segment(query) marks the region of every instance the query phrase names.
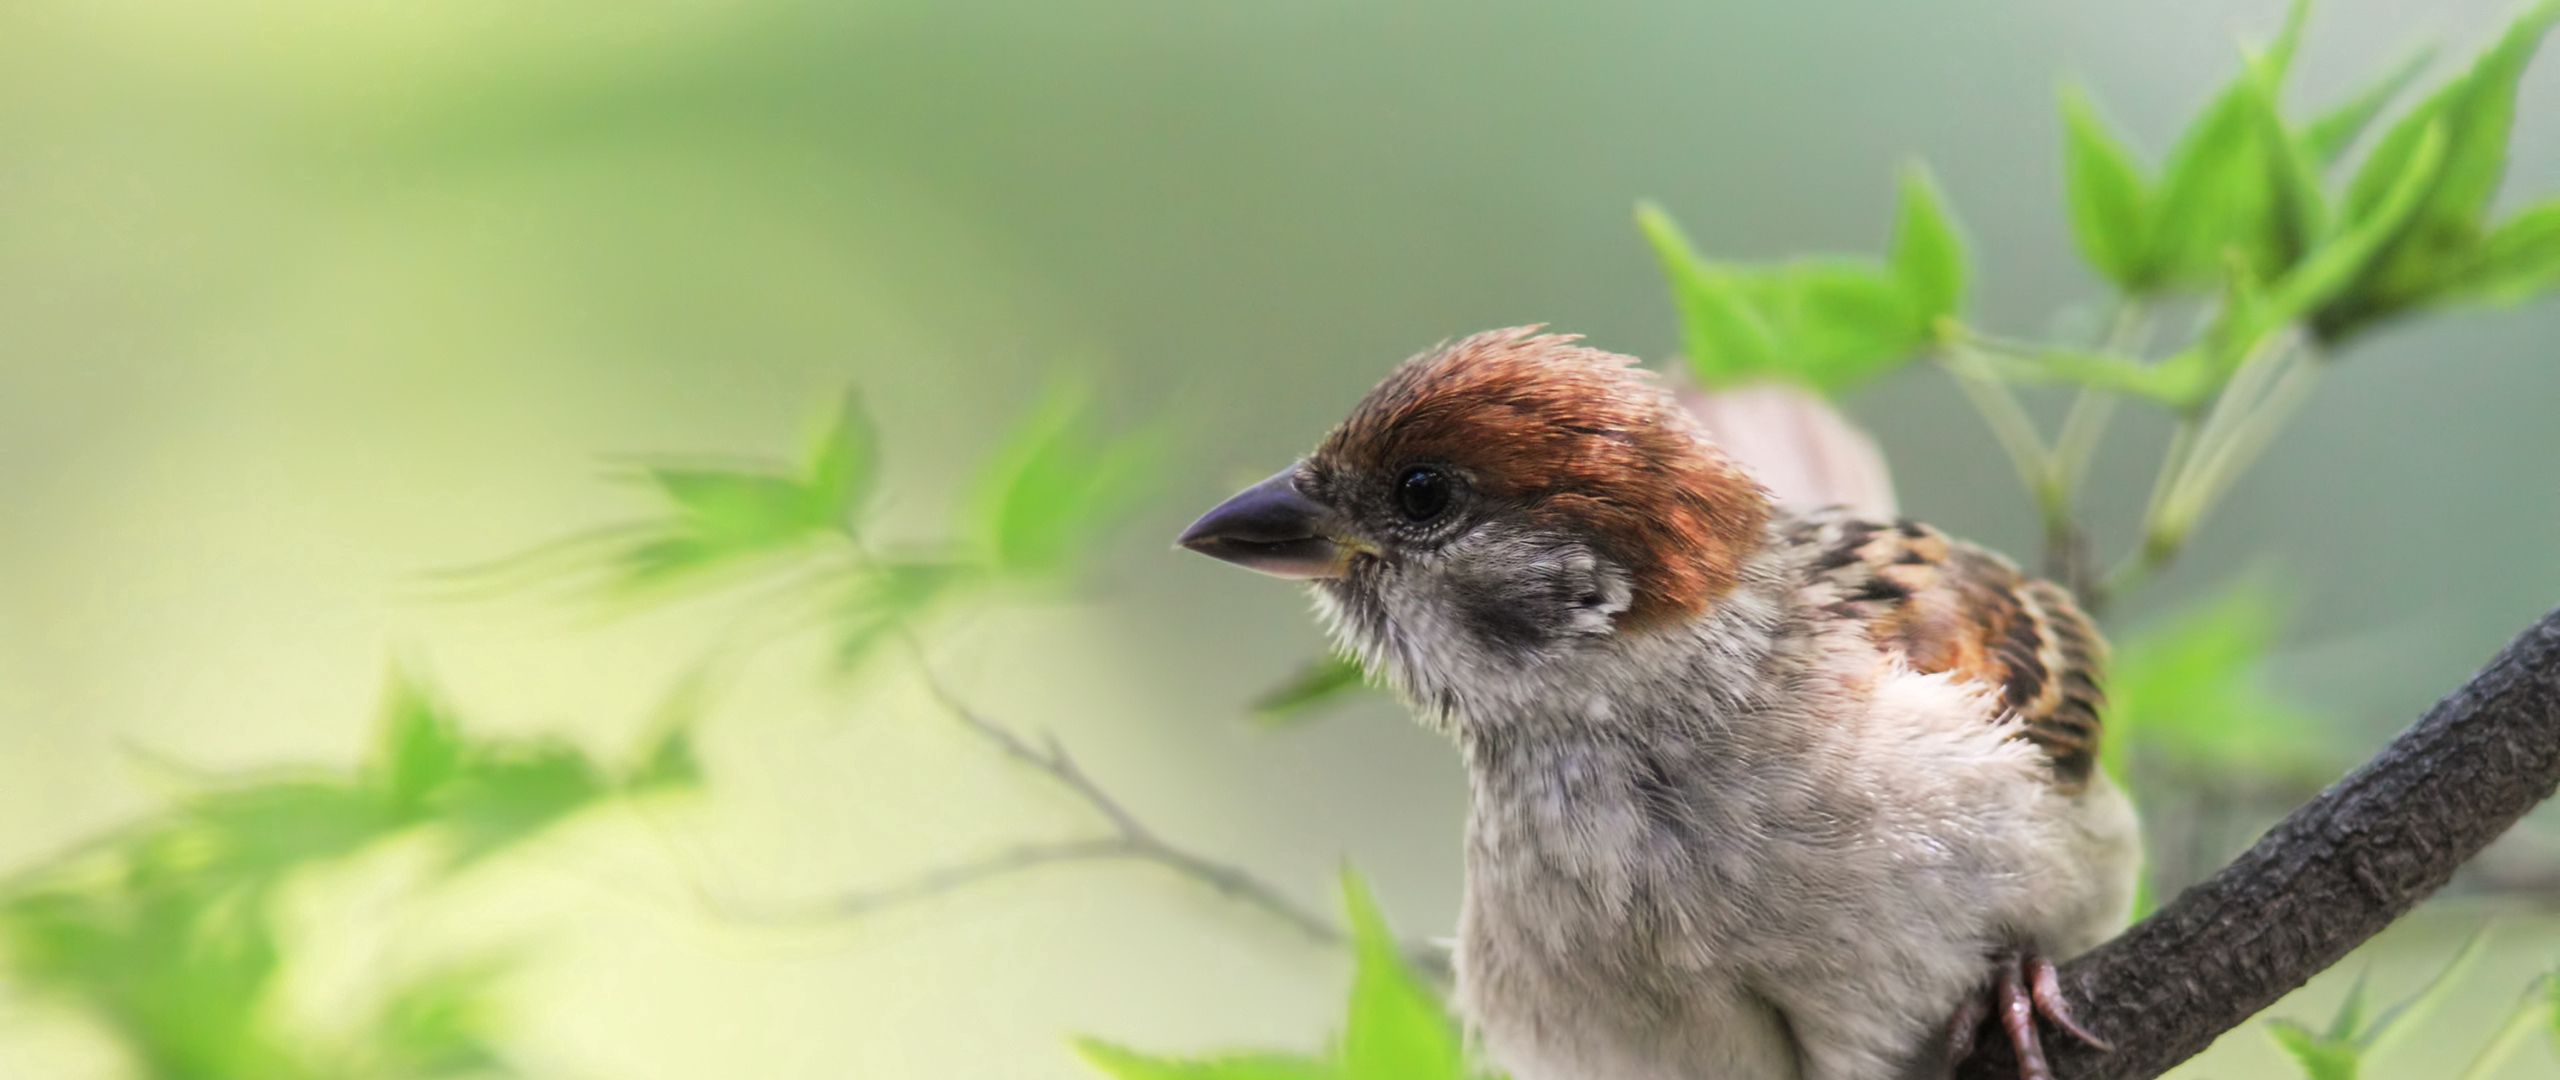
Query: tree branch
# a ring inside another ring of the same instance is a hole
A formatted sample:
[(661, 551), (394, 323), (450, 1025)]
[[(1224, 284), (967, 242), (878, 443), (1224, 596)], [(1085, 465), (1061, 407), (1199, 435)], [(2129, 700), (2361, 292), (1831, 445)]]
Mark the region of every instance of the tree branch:
[[(2365, 764), (2280, 823), (2239, 859), (2124, 934), (2061, 968), (2078, 1019), (2117, 1048), (2103, 1053), (2050, 1033), (2045, 1043), (2057, 1075), (2077, 1080), (2152, 1077), (2164, 1072), (2342, 958), (2446, 883), (2457, 868), (2560, 786), (2560, 610), (2554, 610), (2520, 635), (2493, 661)], [(2019, 1073), (2005, 1045), (1992, 1041), (1957, 1073), (1964, 1080), (2013, 1080)]]

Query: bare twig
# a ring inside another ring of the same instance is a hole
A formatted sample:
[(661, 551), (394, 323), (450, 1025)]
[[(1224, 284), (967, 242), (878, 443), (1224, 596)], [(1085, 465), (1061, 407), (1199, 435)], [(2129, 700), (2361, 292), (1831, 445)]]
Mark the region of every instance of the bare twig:
[[(997, 859), (934, 872), (905, 886), (858, 895), (857, 900), (887, 895), (903, 899), (925, 899), (1004, 873), (1040, 864), (1084, 860), (1133, 859), (1151, 862), (1193, 879), (1242, 904), (1259, 909), (1321, 944), (1339, 944), (1346, 940), (1340, 927), (1239, 866), (1215, 860), (1165, 841), (1094, 780), (1053, 736), (1037, 745), (968, 704), (934, 673), (919, 644), (910, 637), (907, 642), (922, 680), (937, 702), (967, 729), (1011, 759), (1062, 786), (1110, 824), (1115, 834), (1108, 839), (1025, 849)], [(883, 905), (868, 902), (860, 910), (871, 910)]]
[(835, 916), (856, 916), (931, 898), (1019, 872), (1057, 863), (1130, 857), (1137, 854), (1119, 837), (1022, 845), (982, 859), (933, 869), (899, 884), (846, 893), (834, 898), (826, 907), (826, 913)]
[[(2521, 633), (2500, 655), (2367, 763), (2280, 823), (2239, 859), (2123, 935), (2062, 967), (2078, 1021), (2116, 1047), (2108, 1053), (2059, 1037), (2045, 1040), (2056, 1074), (2081, 1080), (2158, 1076), (2340, 959), (2446, 883), (2458, 867), (2560, 786), (2560, 609)], [(1995, 1041), (1959, 1071), (1966, 1080), (2016, 1077), (2015, 1060)]]

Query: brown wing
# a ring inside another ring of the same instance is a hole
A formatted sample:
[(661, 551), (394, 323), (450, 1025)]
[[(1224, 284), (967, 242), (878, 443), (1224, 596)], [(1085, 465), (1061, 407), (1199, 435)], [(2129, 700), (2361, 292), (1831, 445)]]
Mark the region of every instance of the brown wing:
[(1917, 671), (1948, 674), (2000, 688), (2005, 705), (2025, 723), (2021, 735), (2047, 753), (2059, 783), (2074, 791), (2086, 784), (2095, 763), (2101, 731), (2103, 640), (2063, 588), (2025, 575), (2006, 559), (1909, 520), (1883, 524), (1834, 510), (1809, 516), (1792, 526), (1790, 538), (1808, 550), (1807, 597), (1862, 624), (1877, 648), (1901, 653)]

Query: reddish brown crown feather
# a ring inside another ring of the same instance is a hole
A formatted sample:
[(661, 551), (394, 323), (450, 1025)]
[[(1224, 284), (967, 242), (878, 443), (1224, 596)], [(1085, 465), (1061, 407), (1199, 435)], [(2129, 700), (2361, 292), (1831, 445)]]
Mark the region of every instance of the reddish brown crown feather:
[(1635, 596), (1623, 626), (1636, 627), (1697, 612), (1738, 582), (1742, 561), (1760, 544), (1771, 509), (1765, 492), (1709, 444), (1667, 391), (1631, 358), (1577, 345), (1578, 336), (1543, 334), (1534, 326), (1482, 332), (1411, 358), (1374, 389), (1317, 450), (1317, 460), (1340, 468), (1385, 471), (1427, 461), (1452, 465), (1488, 496), (1526, 501), (1538, 520), (1582, 533), (1633, 574)]

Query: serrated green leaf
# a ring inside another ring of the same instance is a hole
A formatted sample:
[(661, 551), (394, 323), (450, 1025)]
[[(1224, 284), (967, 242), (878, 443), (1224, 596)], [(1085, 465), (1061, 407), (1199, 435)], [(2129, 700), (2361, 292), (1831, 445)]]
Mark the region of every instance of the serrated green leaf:
[(2346, 229), (2292, 273), (2270, 311), (2270, 323), (2308, 317), (2316, 334), (2332, 342), (2354, 326), (2389, 313), (2408, 300), (2391, 281), (2385, 262), (2413, 226), (2441, 162), (2448, 142), (2441, 125), (2426, 126), (2410, 149), (2396, 183), (2373, 208), (2348, 220)]
[(2152, 194), (2141, 167), (2123, 141), (2117, 137), (2081, 88), (2067, 84), (2060, 95), (2065, 130), (2065, 177), (2072, 228), (2084, 258), (2105, 277), (2127, 293), (2145, 293), (2154, 287), (2158, 276), (2147, 255), (2147, 238), (2152, 230)]
[(1926, 168), (1915, 165), (1905, 170), (1902, 182), (1901, 209), (1887, 258), (1925, 329), (1937, 320), (1961, 315), (1968, 287), (1965, 242), (1935, 180)]
[(2321, 240), (2328, 230), (2328, 208), (2316, 160), (2282, 117), (2279, 106), (2280, 76), (2270, 59), (2252, 58), (2246, 108), (2265, 166), (2269, 204), (2268, 217), (2258, 230), (2268, 266), (2290, 267)]
[(514, 965), (508, 957), (489, 955), (453, 963), (408, 980), (396, 988), (362, 1036), (357, 1053), (363, 1075), (404, 1080), (435, 1080), (439, 1078), (504, 1076), (515, 1074), (495, 1047), (501, 1011), (494, 999)]
[(548, 741), (527, 741), (479, 747), (469, 765), (448, 788), (440, 803), (437, 824), (454, 838), (450, 867), (468, 866), (529, 839), (602, 798), (612, 790), (599, 769), (575, 748)]
[(659, 792), (696, 789), (701, 786), (705, 776), (696, 748), (691, 727), (671, 727), (661, 733), (644, 752), (638, 765), (624, 782), (626, 788), (636, 792)]
[(1048, 576), (1062, 571), (1140, 500), (1152, 483), (1163, 440), (1151, 430), (1109, 439), (1090, 430), (1082, 393), (1065, 387), (1055, 390), (999, 453), (979, 483), (974, 527), (997, 570), (1017, 576)]
[(2289, 1020), (2278, 1019), (2267, 1022), (2267, 1029), (2275, 1041), (2301, 1068), (2307, 1080), (2357, 1080), (2362, 1054), (2354, 1044), (2334, 1041)]
[(1096, 1039), (1084, 1038), (1073, 1042), (1079, 1055), (1102, 1074), (1120, 1080), (1337, 1080), (1341, 1072), (1322, 1061), (1302, 1056), (1279, 1054), (1248, 1054), (1197, 1059), (1177, 1059), (1146, 1055)]
[(2333, 1040), (2349, 1040), (2358, 1038), (2362, 1032), (2369, 987), (2370, 969), (2359, 971), (2358, 976), (2334, 1013), (2324, 1037)]
[(2264, 586), (2245, 585), (2228, 589), (2214, 599), (2126, 637), (2109, 667), (2109, 754), (2133, 748), (2163, 756), (2192, 769), (2311, 780), (2329, 769), (2320, 728), (2304, 709), (2264, 688), (2260, 673), (2278, 633), (2277, 604)]
[(2420, 208), (2431, 183), (2441, 165), (2447, 142), (2440, 128), (2430, 126), (2414, 146), (2398, 182), (2381, 202), (2356, 219), (2287, 279), (2274, 302), (2282, 318), (2290, 320), (2335, 298), (2350, 284), (2358, 267), (2368, 266), (2393, 239), (2402, 234)]
[(1792, 366), (1803, 380), (1832, 397), (1917, 355), (1933, 340), (1932, 324), (1922, 316), (1909, 291), (1895, 275), (1871, 264), (1846, 260), (1807, 260), (1787, 265), (1781, 273), (1782, 321), (1791, 328), (1794, 344)]
[(698, 789), (706, 778), (697, 753), (694, 734), (709, 707), (714, 685), (710, 666), (704, 664), (686, 675), (658, 705), (651, 720), (652, 734), (647, 737), (635, 763), (621, 781), (624, 790), (640, 795)]
[(2289, 254), (2275, 240), (2278, 220), (2274, 180), (2279, 174), (2264, 151), (2259, 115), (2267, 109), (2269, 65), (2261, 63), (2246, 70), (2199, 114), (2173, 148), (2163, 167), (2146, 257), (2167, 284), (2202, 285), (2220, 279), (2228, 251), (2242, 251), (2260, 277), (2273, 276), (2290, 264)]
[(2450, 295), (2496, 303), (2516, 303), (2560, 286), (2560, 199), (2530, 207), (2512, 216), (2492, 230), (2458, 268), (2447, 275), (2444, 291)]
[(2263, 54), (2269, 72), (2280, 82), (2298, 51), (2310, 10), (2309, 0), (2291, 0), (2277, 36), (2270, 42)]
[(385, 806), (378, 793), (337, 779), (277, 780), (205, 793), (181, 802), (171, 813), (178, 829), (169, 835), (187, 845), (192, 870), (207, 880), (250, 890), (267, 889), (296, 869), (352, 854), (412, 823)]
[(2358, 277), (2345, 303), (2323, 313), (2322, 334), (2333, 339), (2356, 327), (2422, 303), (2457, 279), (2467, 256), (2483, 232), (2482, 219), (2503, 175), (2517, 87), (2540, 42), (2560, 16), (2560, 0), (2545, 0), (2526, 11), (2471, 67), (2407, 113), (2377, 144), (2347, 188), (2344, 205), (2350, 224), (2376, 216), (2389, 204), (2425, 141), (2439, 140), (2440, 166), (2404, 222)]
[(2543, 975), (2536, 985), (2542, 997), (2543, 1027), (2551, 1039), (2554, 1052), (2560, 1054), (2560, 971)]
[(831, 523), (801, 484), (788, 478), (742, 471), (675, 467), (649, 467), (643, 472), (679, 510), (688, 535), (719, 548), (758, 548), (796, 540)]
[(2316, 161), (2325, 166), (2335, 164), (2371, 124), (2433, 61), (2436, 51), (2431, 45), (2414, 49), (2391, 68), (2344, 101), (2325, 112), (2303, 127), (2300, 140)]
[(1399, 945), (1362, 880), (1346, 871), (1342, 884), (1345, 906), (1353, 936), (1357, 967), (1342, 1045), (1344, 1080), (1462, 1080), (1466, 1075), (1463, 1041), (1437, 996), (1406, 967)]
[(1306, 663), (1285, 681), (1260, 695), (1251, 703), (1251, 713), (1256, 723), (1268, 727), (1285, 727), (1310, 719), (1323, 707), (1355, 694), (1365, 687), (1365, 677), (1357, 661), (1338, 655), (1327, 655)]
[(849, 524), (857, 517), (862, 504), (877, 480), (877, 437), (856, 393), (848, 390), (832, 420), (817, 434), (805, 458), (803, 485), (808, 498), (814, 501), (814, 515), (828, 522)]
[(2443, 169), (2422, 205), (2421, 221), (2431, 225), (2477, 220), (2494, 194), (2503, 169), (2517, 86), (2545, 34), (2560, 17), (2560, 2), (2545, 0), (2524, 12), (2464, 75), (2448, 83), (2394, 126), (2350, 184), (2347, 199), (2351, 215), (2361, 217), (2382, 202), (2428, 125), (2443, 124), (2446, 141)]
[(940, 604), (947, 602), (981, 574), (960, 564), (925, 560), (883, 561), (848, 583), (844, 598), (835, 611), (835, 660), (840, 670), (850, 670), (860, 665), (876, 648), (902, 627), (910, 625)]
[(423, 812), (431, 796), (459, 772), (467, 748), (454, 718), (413, 678), (395, 671), (387, 695), (371, 771), (393, 813), (407, 818)]
[(1636, 209), (1637, 225), (1654, 250), (1664, 272), (1683, 331), (1683, 343), (1694, 374), (1705, 388), (1716, 389), (1777, 375), (1783, 367), (1774, 330), (1745, 298), (1732, 272), (1702, 259), (1678, 225), (1657, 205), (1642, 202)]

